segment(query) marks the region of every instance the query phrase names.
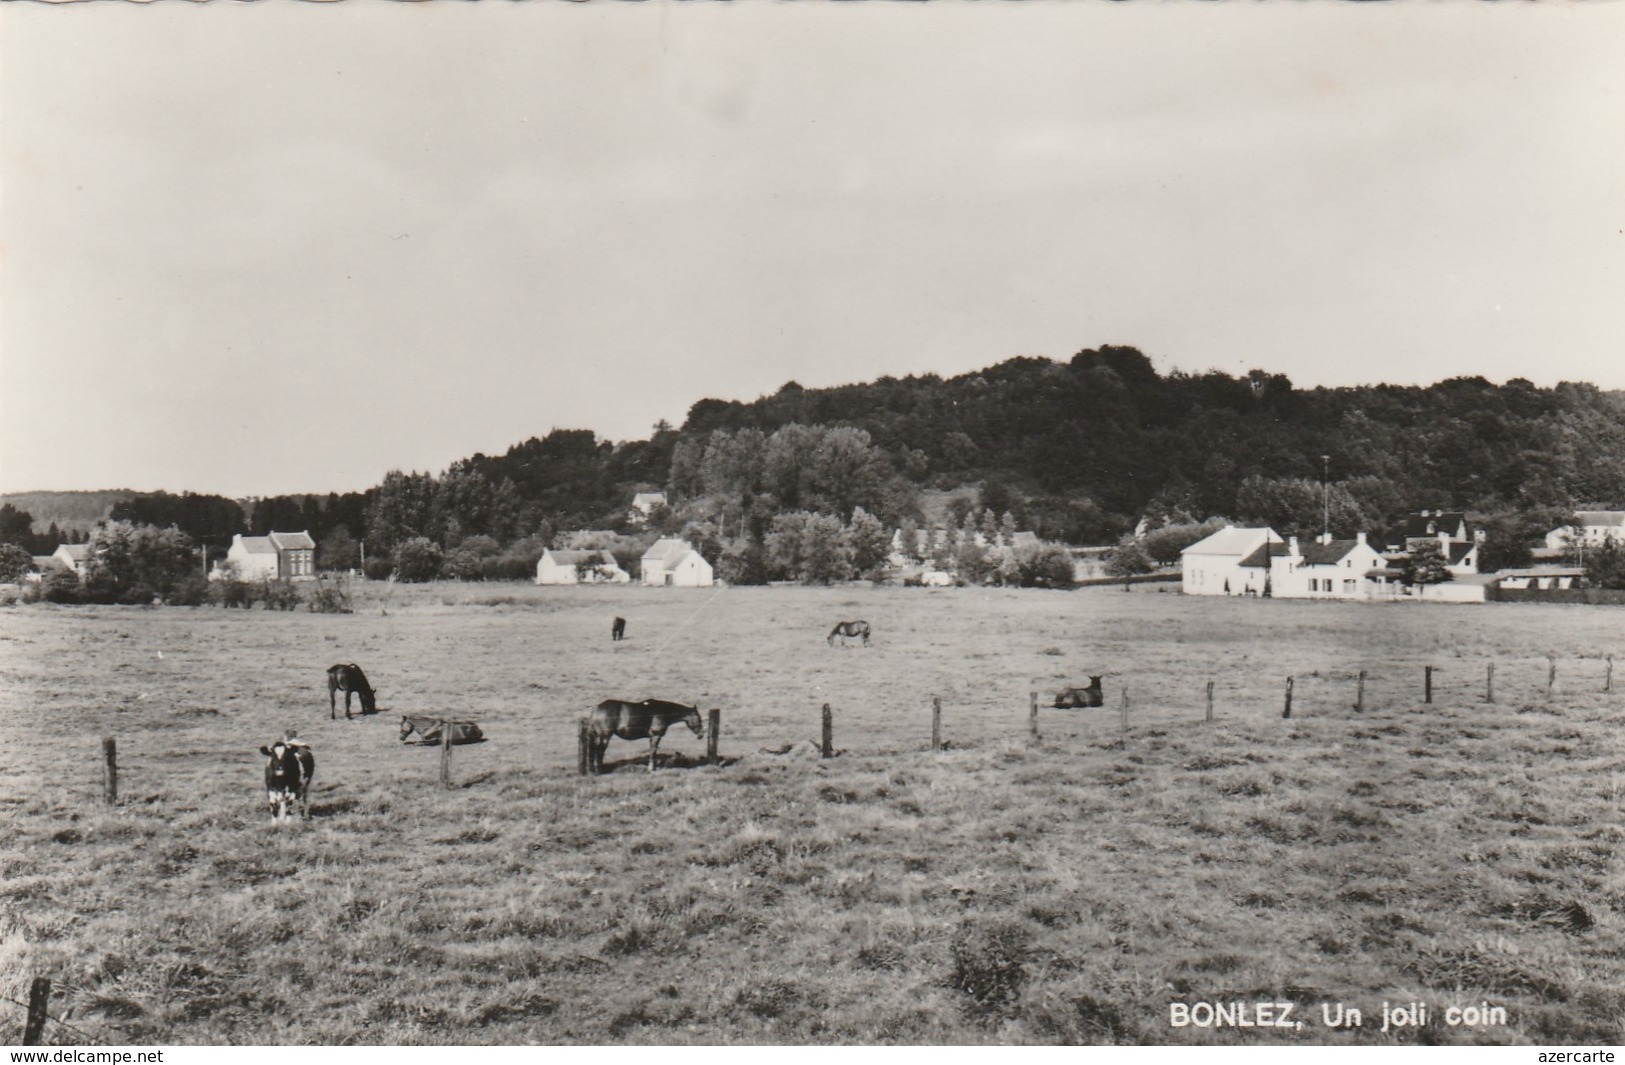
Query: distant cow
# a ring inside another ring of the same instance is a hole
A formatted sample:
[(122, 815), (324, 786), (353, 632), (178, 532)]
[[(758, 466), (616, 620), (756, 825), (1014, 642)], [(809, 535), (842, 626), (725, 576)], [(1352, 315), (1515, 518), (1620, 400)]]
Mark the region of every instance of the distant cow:
[(871, 631), (869, 622), (861, 620), (839, 622), (830, 633), (827, 642), (832, 646), (837, 636), (841, 637), (844, 645), (848, 638), (861, 638), (863, 646), (869, 646)]
[(455, 745), (481, 742), (484, 738), (482, 729), (473, 721), (444, 719), (425, 715), (402, 715), (400, 738), (404, 744), (415, 731), (419, 736), (419, 743), (425, 745), (437, 745), (443, 741), (443, 726), (450, 731), (450, 744)]
[(330, 719), (336, 719), (336, 692), (341, 691), (345, 692), (346, 714), (347, 720), (351, 718), (351, 694), (359, 695), (362, 715), (377, 714), (376, 696), (362, 669), (354, 663), (333, 665), (327, 671), (328, 685), (330, 697)]
[(266, 793), (273, 820), (279, 822), (287, 820), (296, 801), (299, 805), (302, 817), (308, 818), (308, 789), (313, 776), (315, 760), (312, 750), (301, 741), (291, 737), (282, 737), (272, 745), (260, 747), (260, 752), (268, 758), (265, 774)]
[(697, 737), (704, 737), (704, 724), (697, 707), (658, 699), (646, 699), (639, 702), (611, 699), (599, 703), (589, 717), (589, 770), (595, 774), (602, 773), (604, 755), (610, 739), (615, 736), (630, 740), (648, 737), (649, 743), (649, 771), (654, 772), (657, 748), (668, 728), (675, 724), (687, 724)]
[(1091, 676), (1089, 687), (1068, 687), (1057, 693), (1053, 704), (1054, 708), (1069, 709), (1101, 707), (1103, 702), (1102, 676)]
[(617, 642), (624, 639), (626, 627), (626, 620), (622, 617), (618, 616), (614, 618), (612, 625), (612, 640)]

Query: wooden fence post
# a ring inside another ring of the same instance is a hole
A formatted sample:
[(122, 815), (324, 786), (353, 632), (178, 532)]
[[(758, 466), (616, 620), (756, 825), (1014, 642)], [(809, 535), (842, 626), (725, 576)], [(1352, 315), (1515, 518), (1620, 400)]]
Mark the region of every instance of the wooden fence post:
[(1487, 665), (1486, 680), (1486, 703), (1495, 703), (1494, 692), (1494, 685), (1495, 663), (1492, 662)]
[(584, 716), (578, 721), (578, 775), (588, 775), (590, 771), (590, 758), (589, 719)]
[(1038, 713), (1038, 697), (1036, 691), (1029, 691), (1029, 736), (1031, 741), (1037, 742), (1039, 738)]
[(443, 788), (450, 788), (451, 759), (452, 755), (451, 746), (452, 723), (443, 719), (440, 723), (441, 733), (441, 753), (439, 775), (439, 782)]
[(1355, 712), (1363, 712), (1363, 706), (1366, 675), (1366, 671), (1360, 670), (1358, 676), (1357, 696), (1354, 706)]
[(1548, 699), (1553, 695), (1557, 670), (1557, 665), (1555, 655), (1548, 655), (1549, 663), (1547, 693)]
[(833, 716), (830, 704), (824, 703), (822, 709), (821, 758), (830, 760), (833, 756)]
[(1611, 687), (1613, 668), (1613, 656), (1609, 655), (1606, 660), (1607, 664), (1607, 670), (1605, 680), (1604, 693), (1611, 692)]
[(1125, 736), (1128, 729), (1129, 715), (1129, 694), (1126, 686), (1122, 689), (1121, 700), (1121, 729)]
[(118, 796), (118, 784), (116, 742), (115, 737), (109, 736), (103, 739), (102, 743), (105, 767), (104, 788), (106, 804), (116, 805)]
[(52, 985), (50, 979), (45, 977), (35, 977), (31, 986), (23, 1039), (23, 1045), (28, 1046), (40, 1045), (47, 1018), (48, 1003)]
[(1212, 723), (1214, 716), (1213, 703), (1214, 705), (1214, 681), (1210, 680), (1207, 682), (1206, 693), (1207, 704), (1205, 719), (1207, 723)]
[(1292, 702), (1294, 683), (1294, 678), (1290, 675), (1286, 680), (1283, 719), (1290, 719), (1292, 711)]
[(933, 696), (932, 734), (931, 749), (936, 752), (941, 749), (941, 703), (940, 696)]
[(1424, 701), (1427, 705), (1432, 703), (1432, 685), (1433, 671), (1434, 667), (1427, 664), (1424, 668), (1425, 672), (1424, 681)]
[(720, 708), (712, 707), (708, 714), (707, 745), (707, 764), (714, 766), (719, 763), (718, 748), (720, 729), (721, 713)]

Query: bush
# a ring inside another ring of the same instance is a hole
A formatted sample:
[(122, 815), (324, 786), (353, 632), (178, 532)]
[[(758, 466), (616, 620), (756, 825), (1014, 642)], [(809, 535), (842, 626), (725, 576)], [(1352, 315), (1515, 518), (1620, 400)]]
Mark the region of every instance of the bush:
[(337, 614), (349, 614), (353, 612), (353, 605), (346, 581), (340, 577), (331, 583), (320, 579), (307, 604), (307, 609), (311, 612)]
[(393, 563), (386, 557), (373, 556), (366, 559), (363, 569), (364, 576), (370, 580), (386, 580), (393, 574)]
[(425, 582), (433, 580), (439, 572), (442, 559), (442, 552), (439, 546), (425, 537), (416, 537), (397, 545), (395, 552), (395, 574), (398, 580), (409, 582)]
[(70, 570), (52, 568), (45, 573), (39, 585), (40, 597), (48, 602), (61, 604), (81, 602), (81, 590), (79, 577)]
[(291, 582), (279, 580), (265, 580), (261, 586), (259, 597), (265, 604), (267, 610), (293, 611), (304, 601), (298, 590)]
[(1074, 571), (1071, 557), (1064, 547), (1053, 544), (1044, 544), (1039, 546), (1020, 548), (1015, 554), (1018, 582), (1025, 587), (1072, 588), (1074, 583)]
[(224, 608), (251, 609), (255, 600), (256, 588), (248, 582), (232, 577), (211, 582), (208, 591), (208, 603)]
[(196, 607), (208, 601), (210, 590), (208, 581), (200, 575), (192, 574), (177, 581), (164, 600), (167, 605)]
[(24, 576), (33, 571), (32, 557), (20, 545), (9, 543), (0, 543), (0, 583), (15, 583), (21, 581)]

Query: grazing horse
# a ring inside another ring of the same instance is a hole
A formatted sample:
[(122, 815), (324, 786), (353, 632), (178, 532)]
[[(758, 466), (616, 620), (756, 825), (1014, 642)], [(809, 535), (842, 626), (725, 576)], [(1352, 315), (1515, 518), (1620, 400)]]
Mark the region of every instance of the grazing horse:
[(422, 745), (436, 745), (441, 743), (443, 738), (442, 725), (449, 729), (451, 745), (481, 742), (484, 738), (482, 729), (474, 721), (460, 720), (450, 720), (424, 715), (402, 715), (400, 738), (404, 744), (413, 732), (418, 732)]
[(268, 758), (265, 774), (266, 794), (274, 822), (281, 822), (290, 818), (293, 804), (298, 803), (303, 817), (308, 819), (308, 789), (313, 776), (315, 760), (312, 750), (301, 741), (288, 735), (270, 745), (261, 747), (260, 752)]
[(598, 704), (589, 718), (589, 770), (596, 775), (602, 772), (604, 755), (611, 737), (616, 736), (629, 740), (647, 737), (649, 741), (649, 771), (654, 773), (657, 748), (661, 739), (672, 724), (687, 724), (697, 737), (704, 737), (704, 724), (697, 707), (658, 699), (646, 699), (640, 702), (609, 699)]
[(1103, 706), (1102, 676), (1091, 676), (1089, 687), (1068, 687), (1055, 695), (1054, 707), (1062, 709), (1093, 708)]
[(377, 713), (376, 695), (361, 668), (354, 663), (333, 665), (327, 671), (328, 685), (330, 697), (330, 719), (336, 719), (336, 692), (343, 691), (346, 697), (346, 719), (351, 719), (351, 694), (359, 695), (362, 715)]
[(869, 646), (871, 631), (868, 621), (861, 620), (856, 621), (844, 621), (837, 623), (829, 635), (827, 642), (832, 646), (837, 635), (841, 637), (844, 645), (848, 638), (861, 638), (863, 646)]
[(624, 618), (618, 616), (614, 618), (612, 625), (612, 641), (618, 642), (624, 639), (626, 626), (626, 622)]

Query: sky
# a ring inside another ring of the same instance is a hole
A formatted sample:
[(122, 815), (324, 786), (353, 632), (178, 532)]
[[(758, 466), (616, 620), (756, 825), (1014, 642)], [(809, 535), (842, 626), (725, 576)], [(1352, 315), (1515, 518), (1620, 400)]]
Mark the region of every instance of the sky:
[(564, 427), (639, 440), (704, 397), (751, 400), (793, 379), (810, 388), (920, 373), (961, 374), (1017, 356), (1063, 358), (1103, 343), (1136, 345), (1163, 371), (1285, 372), (1298, 386), (1428, 382), (1461, 375), (1625, 385), (1625, 5), (1151, 3), (1147, 2), (719, 3), (290, 3), (250, 4), (0, 4), (0, 491), (124, 488), (252, 495), (365, 490), (393, 469), (430, 471)]

